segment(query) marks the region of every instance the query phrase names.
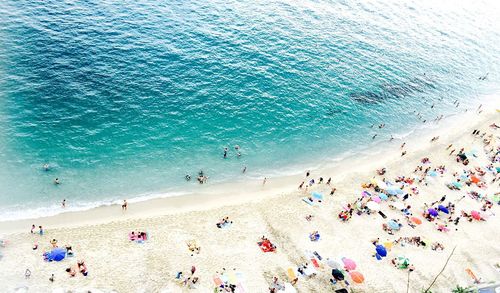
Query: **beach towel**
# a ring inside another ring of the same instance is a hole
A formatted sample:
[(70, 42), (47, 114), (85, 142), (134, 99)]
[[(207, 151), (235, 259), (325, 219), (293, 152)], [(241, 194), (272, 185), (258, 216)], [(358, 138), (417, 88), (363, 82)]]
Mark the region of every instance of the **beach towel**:
[(314, 267), (319, 268), (320, 268), (320, 266), (318, 262), (315, 258), (312, 258), (311, 261), (313, 263)]
[(308, 266), (308, 267), (304, 269), (304, 273), (306, 276), (310, 276), (317, 273), (317, 271), (314, 267), (310, 266)]
[(274, 252), (276, 250), (273, 246), (271, 242), (269, 240), (265, 240), (267, 241), (259, 242), (257, 243), (263, 252)]
[(228, 273), (228, 277), (229, 283), (233, 284), (237, 284), (238, 282), (237, 276), (236, 275), (234, 271), (232, 271)]
[(295, 293), (297, 292), (295, 288), (294, 289), (293, 285), (287, 282), (284, 282), (284, 288), (283, 292), (286, 293)]
[(468, 268), (465, 270), (469, 276), (473, 279), (475, 283), (480, 283), (480, 280), (474, 273), (470, 268)]
[(222, 281), (218, 275), (214, 275), (213, 278), (213, 280), (216, 286), (219, 287), (224, 283)]
[(294, 268), (289, 268), (287, 270), (287, 274), (288, 278), (292, 283), (297, 277), (294, 270), (292, 269)]
[(303, 200), (303, 201), (308, 204), (312, 206), (315, 206), (316, 204), (316, 202), (310, 200), (310, 199), (306, 197), (301, 199)]

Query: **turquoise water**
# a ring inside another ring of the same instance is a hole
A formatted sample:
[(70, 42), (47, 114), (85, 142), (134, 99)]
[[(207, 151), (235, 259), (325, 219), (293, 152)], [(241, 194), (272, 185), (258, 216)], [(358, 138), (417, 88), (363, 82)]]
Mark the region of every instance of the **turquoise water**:
[[(493, 1), (458, 3), (454, 1), (374, 1), (362, 4), (351, 1), (150, 1), (45, 1), (5, 0), (0, 2), (0, 219), (36, 216), (55, 209), (65, 197), (73, 210), (150, 194), (154, 196), (173, 194), (198, 188), (196, 181), (185, 182), (184, 176), (202, 169), (209, 175), (211, 183), (260, 177), (303, 170), (320, 162), (371, 146), (374, 131), (369, 125), (385, 122), (386, 126), (376, 140), (402, 135), (423, 124), (412, 112), (418, 110), (427, 119), (477, 106), (478, 97), (496, 92), (500, 74), (500, 6)], [(237, 158), (233, 145), (240, 145), (242, 156)], [(225, 146), (230, 148), (228, 159), (221, 158)], [(63, 182), (58, 187), (51, 183), (56, 176)], [(50, 163), (51, 171), (41, 170), (44, 163)], [(245, 176), (240, 173), (244, 165), (249, 169)], [(453, 104), (456, 99), (462, 103), (458, 110)], [(477, 79), (488, 73), (486, 81)]]

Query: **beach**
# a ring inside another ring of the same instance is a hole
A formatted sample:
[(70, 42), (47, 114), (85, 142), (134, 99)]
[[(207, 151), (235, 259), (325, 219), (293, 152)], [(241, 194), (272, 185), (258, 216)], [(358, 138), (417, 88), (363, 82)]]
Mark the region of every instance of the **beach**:
[[(331, 284), (331, 269), (326, 259), (341, 261), (342, 256), (354, 260), (365, 281), (361, 283), (353, 282), (345, 270), (346, 277), (353, 292), (407, 292), (420, 292), (429, 286), (445, 264), (452, 250), (456, 248), (445, 269), (431, 288), (432, 292), (450, 292), (456, 285), (471, 286), (474, 281), (467, 269), (484, 283), (500, 280), (500, 273), (494, 265), (500, 262), (498, 203), (480, 215), (487, 221), (469, 221), (462, 219), (459, 225), (448, 224), (449, 232), (437, 231), (435, 223), (426, 221), (422, 215), (424, 203), (431, 204), (446, 195), (446, 200), (455, 204), (456, 213), (480, 209), (482, 203), (465, 195), (472, 190), (491, 196), (499, 191), (498, 182), (490, 183), (495, 175), (488, 173), (480, 178), (488, 187), (465, 186), (460, 190), (451, 190), (445, 185), (452, 181), (452, 174), (467, 168), (484, 167), (489, 164), (482, 137), (470, 134), (476, 129), (494, 137), (491, 147), (499, 148), (500, 130), (488, 126), (500, 122), (500, 114), (492, 107), (487, 107), (481, 114), (474, 111), (443, 121), (437, 128), (421, 130), (405, 140), (407, 153), (402, 157), (401, 140), (386, 142), (369, 156), (353, 156), (311, 171), (311, 176), (305, 179), (305, 174), (268, 179), (264, 186), (262, 180), (201, 186), (198, 194), (130, 203), (124, 212), (118, 204), (85, 211), (65, 213), (50, 217), (0, 223), (1, 237), (8, 242), (1, 250), (0, 274), (4, 289), (11, 293), (18, 288), (32, 292), (46, 292), (54, 290), (121, 292), (215, 292), (214, 275), (237, 285), (236, 291), (243, 287), (245, 292), (268, 292), (275, 276), (281, 282), (292, 283), (287, 276), (287, 270), (312, 261), (311, 252), (317, 252), (321, 256), (314, 276), (299, 276), (294, 287), (298, 292), (324, 292), (347, 287), (344, 283)], [(413, 214), (424, 222), (414, 228), (406, 224), (391, 236), (381, 226), (389, 219), (405, 220), (400, 211), (389, 208), (388, 203), (402, 200), (398, 198), (380, 202), (380, 209), (388, 218), (384, 219), (377, 213), (354, 215), (347, 221), (340, 221), (338, 215), (347, 203), (351, 203), (361, 196), (363, 183), (369, 183), (372, 178), (392, 180), (398, 176), (411, 176), (424, 157), (429, 159), (432, 167), (445, 166), (446, 171), (434, 177), (426, 176), (425, 183), (411, 185), (418, 188), (418, 195), (409, 196), (405, 204), (411, 205)], [(387, 248), (387, 257), (376, 260), (373, 239), (379, 238), (380, 243), (391, 242), (401, 237), (422, 237), (427, 244), (437, 242), (445, 246), (442, 251), (420, 246), (394, 244)], [(59, 246), (71, 245), (74, 255), (59, 262), (45, 262), (41, 254), (51, 249), (50, 239), (56, 239)], [(449, 144), (475, 153), (468, 166), (458, 163), (447, 148)], [(76, 264), (78, 260), (84, 260), (89, 274), (69, 277), (65, 269)], [(189, 277), (192, 265), (197, 269), (194, 275), (199, 278), (192, 291), (182, 284), (183, 277), (176, 279), (177, 272)], [(395, 268), (390, 260), (399, 256), (408, 258), (415, 271)], [(258, 245), (263, 235), (276, 246), (276, 252), (264, 253)], [(129, 241), (130, 231), (145, 231), (148, 236), (146, 241)], [(321, 193), (323, 199), (312, 206), (302, 200), (313, 192)], [(337, 190), (330, 196), (331, 186), (317, 183), (318, 177), (332, 178), (331, 185)], [(29, 233), (32, 224), (44, 227), (44, 236)], [(312, 178), (317, 182), (306, 190), (297, 188), (302, 181), (308, 182)], [(227, 216), (233, 223), (219, 229), (215, 224)], [(317, 230), (322, 237), (317, 241), (311, 241), (309, 234)], [(187, 243), (195, 244), (200, 250), (189, 251)], [(384, 175), (377, 175), (376, 169), (387, 168)], [(31, 270), (30, 279), (25, 278), (25, 269)], [(31, 250), (35, 241), (39, 245), (37, 250)], [(48, 280), (54, 273), (54, 283)], [(310, 221), (304, 218), (313, 215)]]

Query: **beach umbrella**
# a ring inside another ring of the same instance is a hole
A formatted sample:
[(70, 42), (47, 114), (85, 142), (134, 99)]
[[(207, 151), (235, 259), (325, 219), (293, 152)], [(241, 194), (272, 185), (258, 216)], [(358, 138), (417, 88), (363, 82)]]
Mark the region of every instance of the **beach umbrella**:
[(323, 195), (317, 192), (313, 192), (312, 194), (312, 198), (313, 197), (319, 200), (323, 200)]
[(344, 257), (343, 256), (342, 261), (344, 264), (344, 268), (345, 266), (346, 270), (352, 270), (356, 269), (356, 263), (352, 260), (348, 258)]
[(360, 273), (356, 271), (351, 271), (353, 272), (349, 272), (349, 274), (352, 280), (357, 283), (363, 283), (364, 279), (364, 276)]
[(393, 220), (391, 220), (388, 222), (388, 226), (392, 229), (395, 230), (399, 230), (400, 228), (399, 224)]
[(439, 205), (438, 208), (438, 210), (443, 212), (447, 214), (449, 214), (449, 210), (445, 207), (443, 205)]
[(476, 183), (476, 184), (480, 182), (480, 179), (479, 178), (475, 176), (471, 176), (471, 182)]
[(460, 189), (462, 186), (463, 185), (459, 182), (456, 182), (456, 181), (452, 183), (456, 188)]
[(500, 202), (500, 194), (496, 195), (493, 196), (493, 201), (496, 202)]
[(371, 197), (372, 201), (377, 202), (375, 203), (380, 203), (381, 202), (381, 198), (378, 196), (376, 195)]
[(390, 250), (392, 248), (393, 244), (393, 242), (387, 241), (388, 242), (384, 242), (383, 246), (387, 249)]
[(397, 189), (396, 187), (388, 187), (386, 190), (386, 192), (390, 195), (396, 195), (398, 194)]
[(371, 195), (372, 194), (367, 191), (365, 189), (362, 193), (362, 197), (370, 197)]
[(500, 173), (500, 167), (496, 167), (496, 172), (499, 173)]
[(471, 214), (472, 217), (477, 220), (481, 220), (481, 216), (479, 212), (477, 211), (472, 211)]
[(326, 262), (328, 263), (326, 264), (332, 268), (336, 269), (340, 269), (342, 267), (341, 264), (336, 261), (332, 259), (330, 259), (328, 258)]
[(387, 184), (381, 180), (376, 180), (376, 185), (381, 189), (385, 189), (387, 188)]
[(429, 208), (428, 211), (430, 215), (434, 217), (438, 216), (438, 211), (433, 208)]
[(383, 193), (379, 193), (379, 195), (377, 196), (381, 197), (379, 198), (385, 201), (388, 200), (388, 196), (387, 195)]
[(58, 261), (58, 262), (62, 260), (66, 257), (66, 249), (62, 248), (54, 248), (48, 255), (48, 260), (51, 261)]
[(386, 248), (382, 245), (378, 245), (377, 244), (376, 249), (377, 254), (378, 254), (383, 257), (387, 256), (387, 252)]
[(418, 225), (422, 224), (422, 222), (419, 218), (415, 217), (411, 217), (410, 220), (414, 223)]
[(390, 204), (394, 207), (399, 210), (401, 210), (405, 208), (403, 203), (401, 202), (393, 202), (395, 203)]
[(344, 274), (338, 269), (333, 269), (332, 271), (332, 275), (335, 280), (339, 281), (344, 280)]
[(367, 203), (366, 206), (368, 208), (371, 210), (378, 211), (380, 209), (380, 205), (377, 203), (373, 201), (371, 201)]
[(427, 174), (432, 177), (436, 177), (438, 175), (436, 171), (431, 171)]
[(406, 269), (409, 265), (409, 259), (403, 256), (399, 256), (398, 259), (398, 263), (397, 263), (399, 268), (402, 269)]

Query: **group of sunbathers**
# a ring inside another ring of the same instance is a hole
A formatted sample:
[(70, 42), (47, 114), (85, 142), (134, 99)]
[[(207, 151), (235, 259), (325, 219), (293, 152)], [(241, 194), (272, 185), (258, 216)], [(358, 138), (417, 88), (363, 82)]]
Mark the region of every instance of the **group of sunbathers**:
[(66, 272), (68, 273), (70, 277), (75, 277), (77, 273), (77, 271), (81, 273), (83, 276), (87, 276), (88, 275), (88, 271), (86, 266), (83, 260), (81, 260), (77, 262), (77, 268), (73, 267), (73, 266), (66, 268)]

